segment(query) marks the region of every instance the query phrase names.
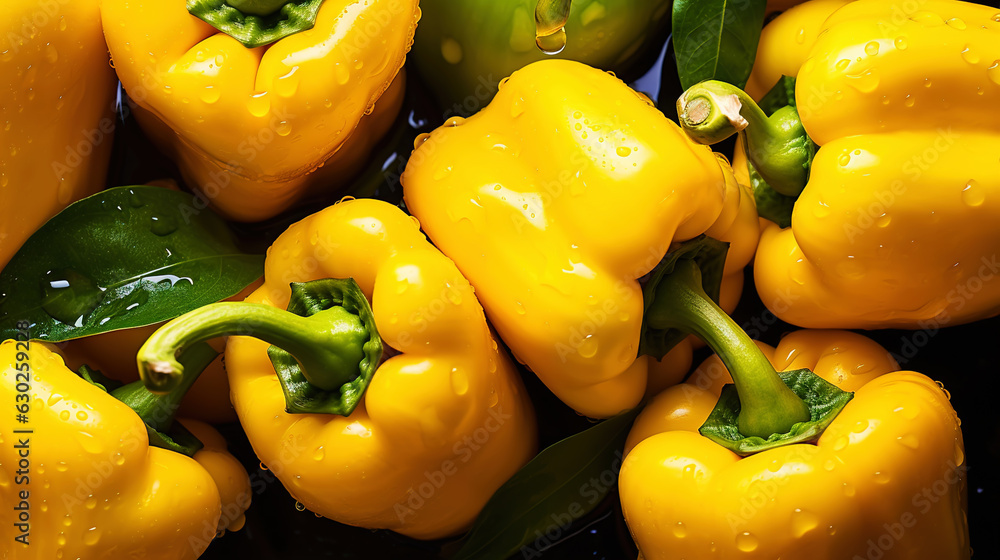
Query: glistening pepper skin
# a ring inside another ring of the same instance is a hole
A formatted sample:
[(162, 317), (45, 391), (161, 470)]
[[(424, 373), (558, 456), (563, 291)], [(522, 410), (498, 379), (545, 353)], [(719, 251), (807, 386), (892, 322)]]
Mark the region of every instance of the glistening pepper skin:
[(467, 120), (454, 119), (420, 141), (402, 177), (407, 208), (419, 218), (429, 236), (472, 282), (490, 319), (516, 357), (531, 368), (560, 399), (579, 412), (594, 417), (609, 417), (639, 403), (647, 383), (648, 357), (637, 357), (644, 302), (638, 280), (660, 262), (672, 244), (704, 233), (732, 243), (725, 270), (730, 277), (739, 276), (752, 255), (758, 238), (758, 224), (751, 194), (734, 180), (728, 163), (687, 139), (675, 124), (614, 76), (576, 62), (549, 59), (514, 72), (488, 107)]
[[(101, 6), (104, 30), (118, 75), (132, 100), (138, 104), (137, 119), (164, 151), (173, 154), (190, 186), (200, 189), (225, 216), (242, 221), (260, 221), (287, 209), (315, 188), (329, 189), (338, 181), (346, 181), (392, 122), (401, 103), (402, 81), (393, 82), (402, 66), (420, 14), (416, 0), (324, 0), (314, 27), (252, 50), (187, 12), (185, 0), (105, 0)], [(336, 157), (340, 149), (352, 150), (349, 157)]]
[[(995, 248), (1000, 244), (1000, 162), (997, 158), (999, 122), (993, 109), (1000, 98), (1000, 72), (994, 62), (1000, 58), (1000, 26), (995, 8), (945, 0), (922, 2), (912, 10), (899, 10), (896, 1), (861, 0), (830, 11), (836, 2), (809, 2), (780, 16), (767, 27), (759, 58), (788, 61), (767, 66), (796, 77), (795, 100), (806, 133), (821, 146), (813, 161), (808, 182), (795, 204), (790, 228), (782, 230), (772, 226), (763, 233), (754, 268), (756, 286), (763, 302), (783, 320), (804, 327), (845, 328), (922, 328), (928, 325), (960, 324), (996, 315), (1000, 309), (1000, 283), (991, 280), (1000, 272)], [(778, 78), (776, 70), (762, 70), (751, 82), (759, 95)], [(805, 45), (813, 44), (804, 59), (796, 43), (799, 32)], [(767, 38), (772, 27), (779, 38)]]
[(431, 539), (452, 535), (468, 528), (492, 493), (533, 456), (537, 444), (533, 410), (514, 366), (494, 339), (472, 288), (452, 262), (426, 241), (415, 220), (387, 203), (371, 200), (344, 201), (292, 225), (271, 247), (265, 266), (265, 283), (246, 300), (285, 309), (290, 296), (289, 283), (326, 278), (354, 278), (371, 303), (382, 340), (401, 354), (389, 358), (377, 369), (361, 404), (348, 416), (286, 413), (282, 388), (267, 354), (268, 344), (252, 338), (232, 336), (227, 343), (226, 360), (235, 407), (258, 458), (272, 469), (293, 497), (313, 512), (342, 523), (371, 528), (387, 528), (414, 538)]
[(0, 270), (4, 267), (28, 237), (46, 221), (67, 205), (103, 188), (115, 123), (113, 119), (115, 84), (100, 26), (97, 0), (81, 0), (40, 2), (36, 0), (4, 0), (0, 5), (0, 96), (0, 192)]
[(932, 380), (916, 372), (901, 371), (886, 350), (862, 335), (839, 331), (796, 331), (784, 337), (776, 349), (760, 345), (777, 370), (807, 368), (855, 396), (815, 444), (787, 445), (742, 458), (700, 435), (697, 431), (712, 410), (723, 385), (732, 379), (717, 357), (709, 358), (687, 382), (660, 393), (640, 414), (629, 436), (619, 483), (623, 510), (630, 530), (645, 560), (759, 558), (790, 560), (841, 560), (854, 558), (967, 560), (970, 552), (965, 511), (964, 447), (959, 421), (945, 391)]
[[(0, 430), (0, 522), (5, 528), (0, 547), (0, 557), (18, 560), (145, 558), (156, 560), (192, 560), (199, 557), (220, 529), (240, 529), (250, 497), (250, 482), (241, 464), (225, 451), (225, 442), (211, 427), (193, 422), (185, 423), (206, 445), (192, 457), (148, 445), (147, 429), (135, 411), (66, 368), (60, 356), (41, 343), (24, 344), (9, 340), (0, 344), (0, 399), (13, 405), (17, 394), (30, 395), (28, 423), (3, 422)], [(15, 541), (11, 532), (21, 512), (13, 508), (23, 500), (22, 492), (27, 492), (30, 531), (27, 546)], [(23, 394), (17, 389), (19, 366), (23, 362), (30, 365), (30, 390)], [(29, 474), (17, 473), (23, 466), (21, 459), (27, 459)], [(13, 430), (30, 429), (32, 434), (14, 434)]]

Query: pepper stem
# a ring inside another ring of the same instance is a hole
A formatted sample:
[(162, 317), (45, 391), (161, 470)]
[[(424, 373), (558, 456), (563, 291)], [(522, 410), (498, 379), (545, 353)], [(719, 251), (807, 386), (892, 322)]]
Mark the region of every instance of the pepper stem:
[(221, 302), (203, 307), (176, 318), (157, 330), (140, 349), (137, 358), (140, 374), (146, 386), (154, 393), (172, 392), (186, 382), (184, 366), (176, 358), (177, 354), (193, 344), (220, 336), (237, 335), (252, 336), (270, 343), (290, 353), (301, 366), (302, 373), (310, 383), (320, 389), (333, 390), (359, 376), (360, 363), (365, 357), (363, 347), (370, 335), (359, 317), (338, 305), (306, 317), (267, 305), (241, 302)]
[(690, 259), (680, 259), (673, 272), (663, 278), (657, 289), (657, 296), (644, 317), (651, 327), (659, 329), (677, 328), (694, 334), (703, 340), (719, 355), (733, 377), (740, 401), (738, 428), (743, 435), (767, 438), (774, 434), (785, 434), (797, 423), (810, 420), (809, 407), (781, 379), (772, 365), (744, 331), (720, 308), (703, 291), (699, 267)]
[(716, 144), (736, 133), (743, 134), (743, 144), (748, 158), (761, 176), (775, 191), (788, 196), (797, 196), (803, 189), (808, 179), (813, 151), (812, 143), (805, 131), (796, 109), (791, 106), (781, 107), (769, 117), (744, 91), (728, 83), (712, 80), (693, 85), (678, 99), (677, 106), (680, 124), (691, 138), (702, 144)]
[(139, 382), (131, 383), (111, 392), (113, 396), (127, 405), (152, 429), (165, 433), (170, 431), (173, 425), (174, 416), (183, 398), (202, 372), (220, 353), (206, 343), (199, 343), (190, 346), (185, 350), (179, 360), (183, 365), (183, 373), (176, 386), (169, 392), (165, 394), (152, 393)]
[(227, 3), (234, 8), (247, 15), (266, 16), (273, 14), (279, 11), (282, 7), (288, 3), (288, 0), (227, 0)]

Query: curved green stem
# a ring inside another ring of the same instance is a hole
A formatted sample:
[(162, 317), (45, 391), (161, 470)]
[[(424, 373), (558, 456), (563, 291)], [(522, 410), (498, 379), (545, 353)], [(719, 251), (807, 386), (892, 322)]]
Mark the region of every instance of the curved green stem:
[(813, 146), (794, 107), (788, 106), (776, 110), (770, 117), (742, 90), (730, 84), (718, 81), (706, 81), (691, 87), (678, 99), (677, 106), (680, 123), (690, 137), (701, 144), (715, 144), (737, 133), (743, 134), (744, 145), (748, 158), (763, 178), (775, 191), (788, 196), (797, 196), (807, 183), (813, 152)]
[(312, 385), (325, 390), (333, 390), (357, 377), (364, 354), (363, 347), (370, 335), (359, 317), (339, 306), (333, 307), (305, 317), (264, 304), (233, 302), (221, 302), (200, 308), (174, 319), (155, 332), (140, 349), (137, 359), (140, 373), (145, 384), (151, 391), (159, 393), (170, 392), (183, 382), (185, 368), (176, 358), (177, 354), (192, 344), (220, 336), (235, 335), (252, 336), (270, 343), (292, 354), (301, 366), (303, 374)]
[(184, 397), (203, 371), (220, 353), (206, 343), (199, 343), (188, 347), (180, 358), (183, 370), (181, 377), (171, 391), (165, 394), (157, 394), (147, 390), (143, 384), (138, 382), (128, 384), (111, 392), (112, 395), (130, 407), (152, 429), (167, 433), (172, 427), (175, 413)]
[(763, 438), (788, 432), (794, 424), (810, 420), (809, 407), (781, 379), (772, 365), (744, 331), (706, 295), (702, 287), (700, 270), (692, 260), (683, 259), (678, 261), (673, 272), (663, 278), (657, 289), (657, 296), (646, 313), (645, 319), (654, 329), (678, 328), (694, 334), (706, 342), (719, 356), (730, 371), (739, 395), (740, 409), (738, 424), (740, 432), (746, 436), (758, 436)]

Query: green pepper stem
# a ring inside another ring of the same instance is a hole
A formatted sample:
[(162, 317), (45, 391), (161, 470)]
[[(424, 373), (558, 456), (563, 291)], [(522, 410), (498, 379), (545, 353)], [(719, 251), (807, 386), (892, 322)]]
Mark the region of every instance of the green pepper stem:
[(229, 5), (246, 15), (268, 16), (279, 11), (282, 7), (288, 3), (288, 0), (226, 0)]
[(193, 344), (220, 336), (235, 335), (253, 336), (276, 346), (292, 354), (300, 364), (303, 374), (312, 385), (325, 390), (333, 390), (358, 376), (361, 361), (364, 357), (363, 345), (368, 339), (368, 333), (360, 318), (340, 306), (335, 306), (307, 317), (300, 316), (268, 305), (242, 302), (221, 302), (200, 308), (174, 319), (156, 331), (141, 348), (137, 357), (140, 374), (146, 386), (154, 393), (171, 392), (184, 382), (185, 367), (176, 359), (177, 354)]
[(691, 87), (678, 99), (677, 106), (680, 123), (690, 137), (701, 144), (715, 144), (737, 133), (742, 134), (747, 157), (761, 176), (775, 191), (788, 196), (797, 196), (807, 183), (812, 154), (811, 143), (795, 108), (790, 106), (780, 108), (769, 117), (744, 91), (728, 83), (713, 80), (699, 83)]
[(807, 405), (785, 385), (770, 362), (744, 331), (714, 302), (703, 291), (700, 271), (694, 261), (683, 259), (678, 261), (673, 272), (661, 280), (655, 299), (644, 317), (650, 326), (658, 329), (677, 328), (694, 334), (706, 342), (722, 360), (732, 376), (739, 396), (741, 408), (738, 421), (740, 432), (746, 436), (758, 436), (766, 439), (773, 434), (787, 433), (793, 425), (811, 419)]
[(190, 346), (184, 351), (179, 360), (183, 368), (183, 373), (174, 389), (165, 394), (156, 394), (151, 392), (140, 382), (131, 383), (112, 391), (112, 395), (130, 407), (147, 425), (155, 430), (166, 433), (172, 427), (175, 413), (179, 407), (181, 401), (191, 387), (199, 377), (201, 372), (218, 357), (219, 352), (206, 343), (199, 343)]

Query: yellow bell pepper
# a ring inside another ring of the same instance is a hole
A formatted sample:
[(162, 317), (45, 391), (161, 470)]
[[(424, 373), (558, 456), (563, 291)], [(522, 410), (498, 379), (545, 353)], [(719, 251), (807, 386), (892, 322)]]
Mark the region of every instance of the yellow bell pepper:
[(69, 204), (103, 188), (115, 123), (113, 117), (115, 84), (100, 26), (97, 0), (4, 0), (0, 5), (0, 100), (0, 230), (0, 270), (4, 267), (27, 238), (47, 220)]
[[(219, 531), (240, 529), (250, 500), (250, 480), (240, 463), (225, 451), (225, 441), (210, 427), (193, 421), (183, 422), (205, 445), (192, 457), (150, 445), (146, 426), (136, 411), (66, 368), (61, 357), (44, 344), (10, 340), (0, 343), (0, 399), (11, 404), (0, 427), (0, 517), (5, 537), (0, 544), (0, 557), (13, 559), (96, 558), (139, 558), (179, 560), (198, 558)], [(169, 409), (146, 408), (145, 412), (155, 416)]]
[[(754, 80), (757, 95), (783, 73), (796, 77), (793, 107), (783, 107), (767, 118), (745, 93), (715, 82), (697, 85), (683, 96), (688, 130), (708, 143), (742, 129), (750, 161), (774, 191), (795, 199), (790, 228), (768, 227), (763, 234), (755, 263), (755, 284), (762, 300), (779, 318), (799, 326), (835, 328), (934, 328), (995, 316), (1000, 310), (1000, 283), (991, 281), (1000, 270), (992, 245), (1000, 236), (1000, 161), (995, 156), (997, 122), (991, 108), (1000, 95), (1000, 72), (991, 64), (1000, 58), (1000, 28), (994, 8), (946, 0), (932, 0), (902, 7), (887, 0), (864, 0), (837, 7), (837, 2), (808, 2), (779, 16), (768, 28), (760, 55), (767, 63)], [(729, 109), (709, 100), (736, 99)], [(811, 141), (820, 146), (813, 159), (806, 143)]]
[(270, 248), (265, 265), (265, 283), (242, 303), (216, 303), (173, 320), (154, 334), (139, 352), (140, 370), (149, 387), (167, 391), (183, 368), (173, 360), (174, 351), (200, 339), (225, 334), (251, 334), (230, 337), (225, 352), (233, 403), (256, 454), (303, 507), (338, 522), (370, 528), (387, 528), (415, 538), (432, 539), (452, 535), (468, 528), (492, 494), (535, 454), (536, 434), (533, 409), (514, 366), (493, 337), (471, 286), (451, 261), (426, 241), (416, 221), (388, 203), (367, 199), (340, 202), (291, 226)]
[[(189, 186), (196, 188), (226, 217), (243, 221), (258, 221), (278, 214), (306, 196), (344, 184), (361, 166), (369, 151), (391, 125), (402, 102), (403, 78), (396, 79), (412, 40), (420, 12), (416, 0), (325, 0), (319, 5), (313, 26), (265, 45), (248, 48), (232, 35), (189, 13), (188, 6), (210, 3), (175, 0), (104, 0), (101, 9), (105, 33), (120, 81), (136, 104), (136, 118), (156, 143), (176, 160)], [(273, 5), (274, 10), (296, 9), (299, 2), (256, 2)], [(247, 9), (255, 2), (229, 2)]]
[(942, 388), (920, 373), (901, 371), (885, 349), (861, 335), (839, 331), (796, 331), (783, 338), (777, 348), (760, 345), (775, 368), (784, 371), (806, 367), (855, 396), (815, 443), (778, 447), (743, 458), (697, 433), (709, 415), (724, 385), (733, 379), (718, 357), (709, 358), (685, 383), (664, 391), (646, 406), (630, 432), (619, 482), (623, 512), (644, 560), (747, 558), (841, 560), (858, 558), (959, 560), (971, 557), (965, 513), (964, 449), (959, 421)]
[(402, 177), (407, 208), (419, 218), (429, 236), (472, 282), (495, 328), (521, 362), (525, 363), (565, 404), (590, 417), (609, 417), (638, 404), (647, 384), (649, 357), (639, 355), (644, 298), (638, 281), (659, 263), (673, 243), (705, 234), (732, 243), (725, 265), (724, 302), (735, 306), (744, 266), (751, 258), (758, 238), (757, 217), (750, 192), (734, 180), (728, 162), (688, 140), (675, 124), (614, 76), (572, 61), (548, 60), (528, 65), (508, 78), (487, 108), (467, 120), (456, 118), (420, 141)]

